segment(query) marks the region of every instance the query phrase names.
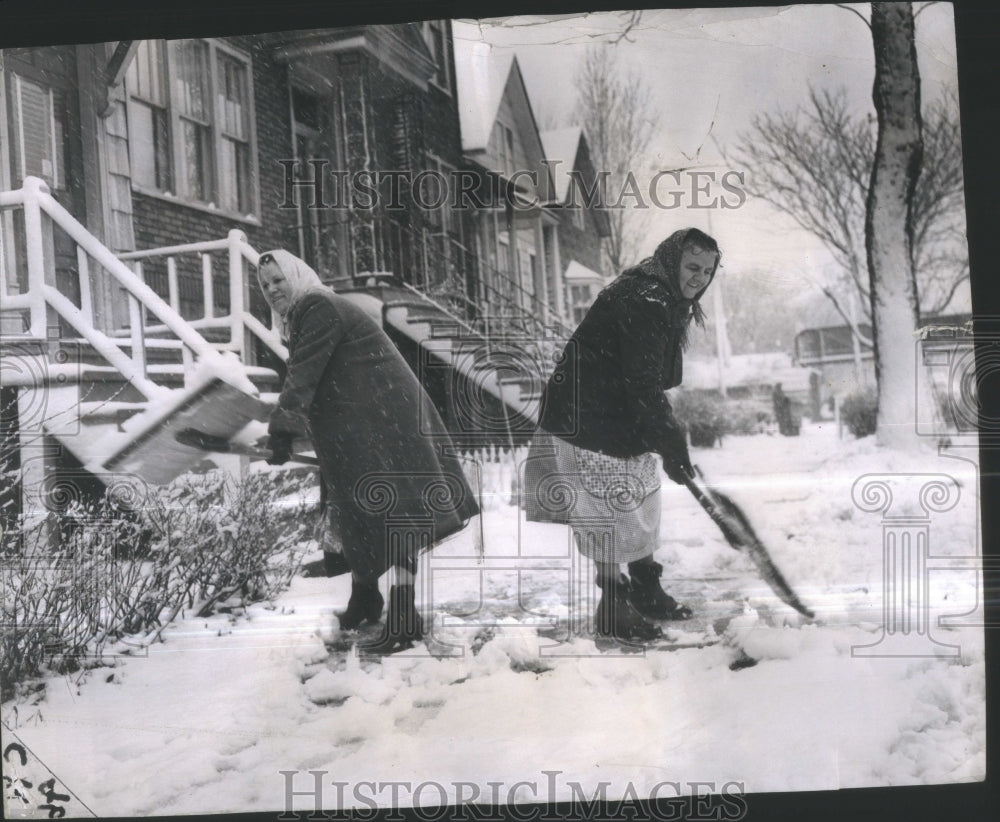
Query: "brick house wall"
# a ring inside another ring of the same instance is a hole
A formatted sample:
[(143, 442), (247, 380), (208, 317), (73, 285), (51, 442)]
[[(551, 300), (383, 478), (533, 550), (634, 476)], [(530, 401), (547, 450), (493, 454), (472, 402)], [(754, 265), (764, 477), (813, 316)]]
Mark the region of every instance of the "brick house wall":
[[(234, 228), (244, 231), (250, 244), (258, 250), (280, 247), (296, 250), (295, 212), (278, 208), (283, 196), (284, 169), (277, 161), (291, 156), (292, 150), (287, 83), (287, 67), (274, 59), (266, 49), (256, 47), (253, 37), (217, 38), (249, 55), (252, 60), (255, 121), (251, 126), (256, 130), (257, 152), (256, 174), (259, 190), (260, 212), (255, 220), (239, 220), (225, 214), (214, 214), (208, 209), (133, 190), (133, 225), (136, 249), (152, 248), (224, 238)], [(183, 315), (190, 318), (201, 316), (201, 271), (196, 258), (177, 258)], [(216, 312), (223, 313), (228, 310), (228, 278), (226, 274), (227, 261), (224, 252), (214, 255)], [(165, 263), (148, 263), (143, 271), (148, 283), (162, 296), (166, 296), (166, 276)], [(264, 303), (256, 288), (250, 287), (253, 313), (264, 316)]]

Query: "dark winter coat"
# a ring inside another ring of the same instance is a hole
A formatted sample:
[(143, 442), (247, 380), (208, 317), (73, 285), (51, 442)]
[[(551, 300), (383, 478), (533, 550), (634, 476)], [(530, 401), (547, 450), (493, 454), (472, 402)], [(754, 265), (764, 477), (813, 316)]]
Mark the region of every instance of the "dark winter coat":
[(314, 444), (328, 492), (327, 500), (336, 512), (346, 557), (353, 572), (366, 577), (381, 575), (392, 562), (389, 546), (400, 545), (411, 555), (460, 530), (479, 510), (438, 412), (407, 363), (377, 323), (350, 300), (326, 290), (314, 290), (297, 299), (286, 316), (289, 354), (287, 375), (268, 429), (271, 436), (309, 435)]
[(687, 232), (677, 232), (661, 244), (655, 256), (626, 271), (603, 289), (572, 336), (545, 389), (539, 427), (578, 447), (619, 457), (631, 457), (646, 453), (668, 454), (677, 438), (678, 425), (664, 391), (682, 383), (682, 354), (691, 320), (702, 317), (697, 302), (705, 288), (692, 300), (683, 299), (678, 282), (681, 249)]

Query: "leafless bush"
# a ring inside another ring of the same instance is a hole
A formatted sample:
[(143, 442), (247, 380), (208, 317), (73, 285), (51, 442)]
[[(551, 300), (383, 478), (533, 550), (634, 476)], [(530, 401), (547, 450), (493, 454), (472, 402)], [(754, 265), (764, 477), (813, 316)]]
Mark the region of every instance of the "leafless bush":
[(274, 475), (246, 474), (237, 481), (220, 472), (198, 476), (190, 476), (166, 489), (146, 511), (146, 517), (155, 535), (156, 549), (173, 558), (175, 582), (171, 585), (171, 619), (183, 608), (205, 617), (220, 604), (235, 596), (247, 602), (273, 598), (289, 584), (301, 561), (301, 552), (290, 549), (312, 529), (303, 504), (287, 509), (273, 504), (282, 491), (276, 491)]
[[(312, 525), (304, 501), (294, 502), (302, 483), (289, 473), (246, 474), (236, 479), (221, 472), (184, 478), (150, 496), (140, 510), (131, 513), (105, 500), (95, 505), (75, 505), (59, 513), (5, 529), (0, 537), (0, 582), (3, 592), (0, 626), (0, 683), (5, 699), (16, 684), (46, 671), (69, 672), (100, 661), (112, 646), (119, 652), (157, 639), (165, 626), (187, 611), (205, 617), (219, 608), (272, 599), (287, 587), (299, 567), (303, 553), (298, 547)], [(284, 497), (287, 505), (275, 504)]]

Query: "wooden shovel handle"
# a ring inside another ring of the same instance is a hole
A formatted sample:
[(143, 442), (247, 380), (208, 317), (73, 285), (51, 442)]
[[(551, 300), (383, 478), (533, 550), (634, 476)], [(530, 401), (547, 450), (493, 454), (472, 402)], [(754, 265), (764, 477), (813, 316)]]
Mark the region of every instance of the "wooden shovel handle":
[[(271, 451), (254, 446), (231, 442), (223, 437), (204, 433), (193, 428), (187, 428), (175, 433), (175, 439), (182, 444), (201, 450), (209, 452), (236, 454), (264, 460), (271, 458)], [(320, 461), (315, 457), (299, 454), (292, 454), (289, 461), (318, 466)]]

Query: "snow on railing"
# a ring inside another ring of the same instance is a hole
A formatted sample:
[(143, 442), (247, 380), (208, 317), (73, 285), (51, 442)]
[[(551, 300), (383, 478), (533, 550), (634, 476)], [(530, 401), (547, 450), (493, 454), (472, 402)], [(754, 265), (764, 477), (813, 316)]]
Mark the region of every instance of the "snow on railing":
[[(68, 323), (79, 333), (148, 400), (162, 393), (162, 389), (147, 378), (145, 371), (145, 348), (150, 347), (171, 347), (177, 344), (169, 341), (145, 339), (142, 319), (143, 307), (162, 323), (162, 327), (174, 335), (184, 348), (200, 359), (214, 361), (223, 357), (172, 305), (167, 303), (121, 260), (108, 249), (51, 196), (48, 186), (39, 178), (27, 176), (19, 190), (0, 192), (0, 209), (22, 208), (24, 213), (25, 258), (27, 273), (27, 292), (11, 295), (6, 277), (1, 285), (4, 311), (28, 310), (29, 336), (38, 339), (47, 339), (49, 309)], [(90, 260), (103, 268), (130, 295), (131, 357), (124, 355), (121, 340), (108, 336), (95, 327), (90, 278)], [(53, 223), (76, 244), (80, 296), (80, 306), (56, 289), (54, 271), (46, 271), (54, 266), (52, 255)], [(229, 238), (230, 257), (241, 254), (245, 238)], [(43, 213), (52, 223), (43, 222)]]
[[(147, 249), (119, 254), (119, 259), (135, 264), (137, 276), (143, 277), (143, 263), (163, 258), (166, 264), (168, 297), (171, 307), (180, 314), (181, 308), (179, 270), (179, 258), (185, 255), (197, 255), (200, 259), (202, 302), (202, 317), (187, 321), (194, 327), (200, 329), (229, 329), (229, 338), (224, 346), (238, 355), (243, 362), (247, 362), (246, 337), (249, 332), (259, 339), (282, 360), (287, 359), (287, 349), (281, 342), (276, 318), (272, 315), (272, 328), (268, 328), (247, 309), (249, 293), (244, 263), (256, 266), (260, 255), (248, 242), (244, 231), (234, 229), (223, 239)], [(213, 253), (227, 252), (229, 309), (227, 314), (215, 316)], [(145, 327), (147, 334), (163, 330), (162, 326)]]
[(167, 391), (162, 386), (158, 386), (145, 376), (144, 359), (138, 364), (123, 353), (113, 340), (95, 329), (91, 320), (64, 295), (52, 286), (43, 283), (41, 288), (45, 301), (49, 305), (80, 334), (149, 401)]

